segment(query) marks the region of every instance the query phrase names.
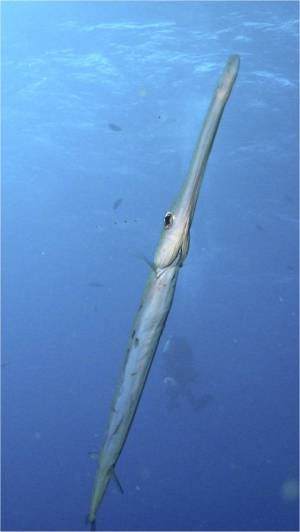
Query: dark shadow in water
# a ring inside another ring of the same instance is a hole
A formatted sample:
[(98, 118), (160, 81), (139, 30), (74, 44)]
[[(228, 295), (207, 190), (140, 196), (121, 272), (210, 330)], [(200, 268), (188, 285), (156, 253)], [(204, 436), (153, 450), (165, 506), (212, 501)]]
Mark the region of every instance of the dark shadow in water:
[(168, 408), (173, 409), (180, 407), (183, 403), (187, 403), (197, 412), (210, 406), (214, 401), (214, 397), (209, 393), (200, 393), (195, 390), (200, 388), (199, 378), (199, 374), (191, 347), (186, 339), (182, 337), (175, 336), (168, 339), (163, 347), (162, 359), (163, 361), (163, 384)]

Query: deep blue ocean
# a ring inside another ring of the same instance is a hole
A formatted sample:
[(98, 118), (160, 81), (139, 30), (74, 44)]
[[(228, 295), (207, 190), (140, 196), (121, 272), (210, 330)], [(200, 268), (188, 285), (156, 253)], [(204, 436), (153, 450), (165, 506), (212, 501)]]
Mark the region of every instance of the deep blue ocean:
[(209, 102), (229, 55), (240, 54), (241, 63), (239, 75), (224, 113), (208, 163), (191, 231), (190, 252), (179, 275), (175, 298), (132, 426), (116, 469), (125, 494), (111, 481), (96, 520), (98, 530), (298, 530), (298, 168), (299, 157), (298, 116), (298, 1), (254, 2), (29, 2), (3, 2), (2, 8), (2, 530), (84, 530), (96, 471), (95, 456), (101, 446), (130, 331), (150, 269), (143, 257), (152, 260), (165, 216), (182, 185)]

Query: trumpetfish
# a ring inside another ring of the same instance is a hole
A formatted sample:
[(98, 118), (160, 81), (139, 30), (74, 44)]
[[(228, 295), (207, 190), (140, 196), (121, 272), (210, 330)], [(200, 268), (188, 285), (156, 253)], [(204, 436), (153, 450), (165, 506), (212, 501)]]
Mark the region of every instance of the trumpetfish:
[(188, 253), (189, 248), (190, 230), (202, 180), (208, 159), (223, 112), (239, 70), (239, 55), (229, 56), (227, 63), (213, 95), (193, 156), (189, 171), (181, 191), (170, 209), (164, 217), (161, 237), (156, 251), (147, 283), (134, 321), (120, 378), (115, 395), (103, 446), (100, 452), (97, 472), (87, 520), (93, 530), (96, 525), (96, 513), (102, 500), (109, 482), (114, 473), (114, 468), (122, 450), (137, 408), (147, 376), (171, 307), (179, 271)]

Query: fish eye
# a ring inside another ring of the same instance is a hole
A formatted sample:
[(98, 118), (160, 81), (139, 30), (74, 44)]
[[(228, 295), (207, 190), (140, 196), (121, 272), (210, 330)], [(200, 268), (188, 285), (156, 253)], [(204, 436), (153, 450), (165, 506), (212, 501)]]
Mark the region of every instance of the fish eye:
[(171, 227), (173, 223), (173, 214), (171, 212), (167, 212), (165, 215), (164, 220), (164, 228), (167, 229)]

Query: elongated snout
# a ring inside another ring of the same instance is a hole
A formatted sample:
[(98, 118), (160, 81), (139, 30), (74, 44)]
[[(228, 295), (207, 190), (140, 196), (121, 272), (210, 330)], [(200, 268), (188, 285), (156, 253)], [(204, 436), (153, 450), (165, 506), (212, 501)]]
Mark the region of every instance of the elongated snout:
[(240, 57), (237, 55), (231, 55), (228, 60), (224, 70), (223, 75), (220, 80), (217, 87), (217, 92), (219, 89), (219, 95), (221, 99), (227, 101), (236, 78), (239, 70), (240, 61)]

